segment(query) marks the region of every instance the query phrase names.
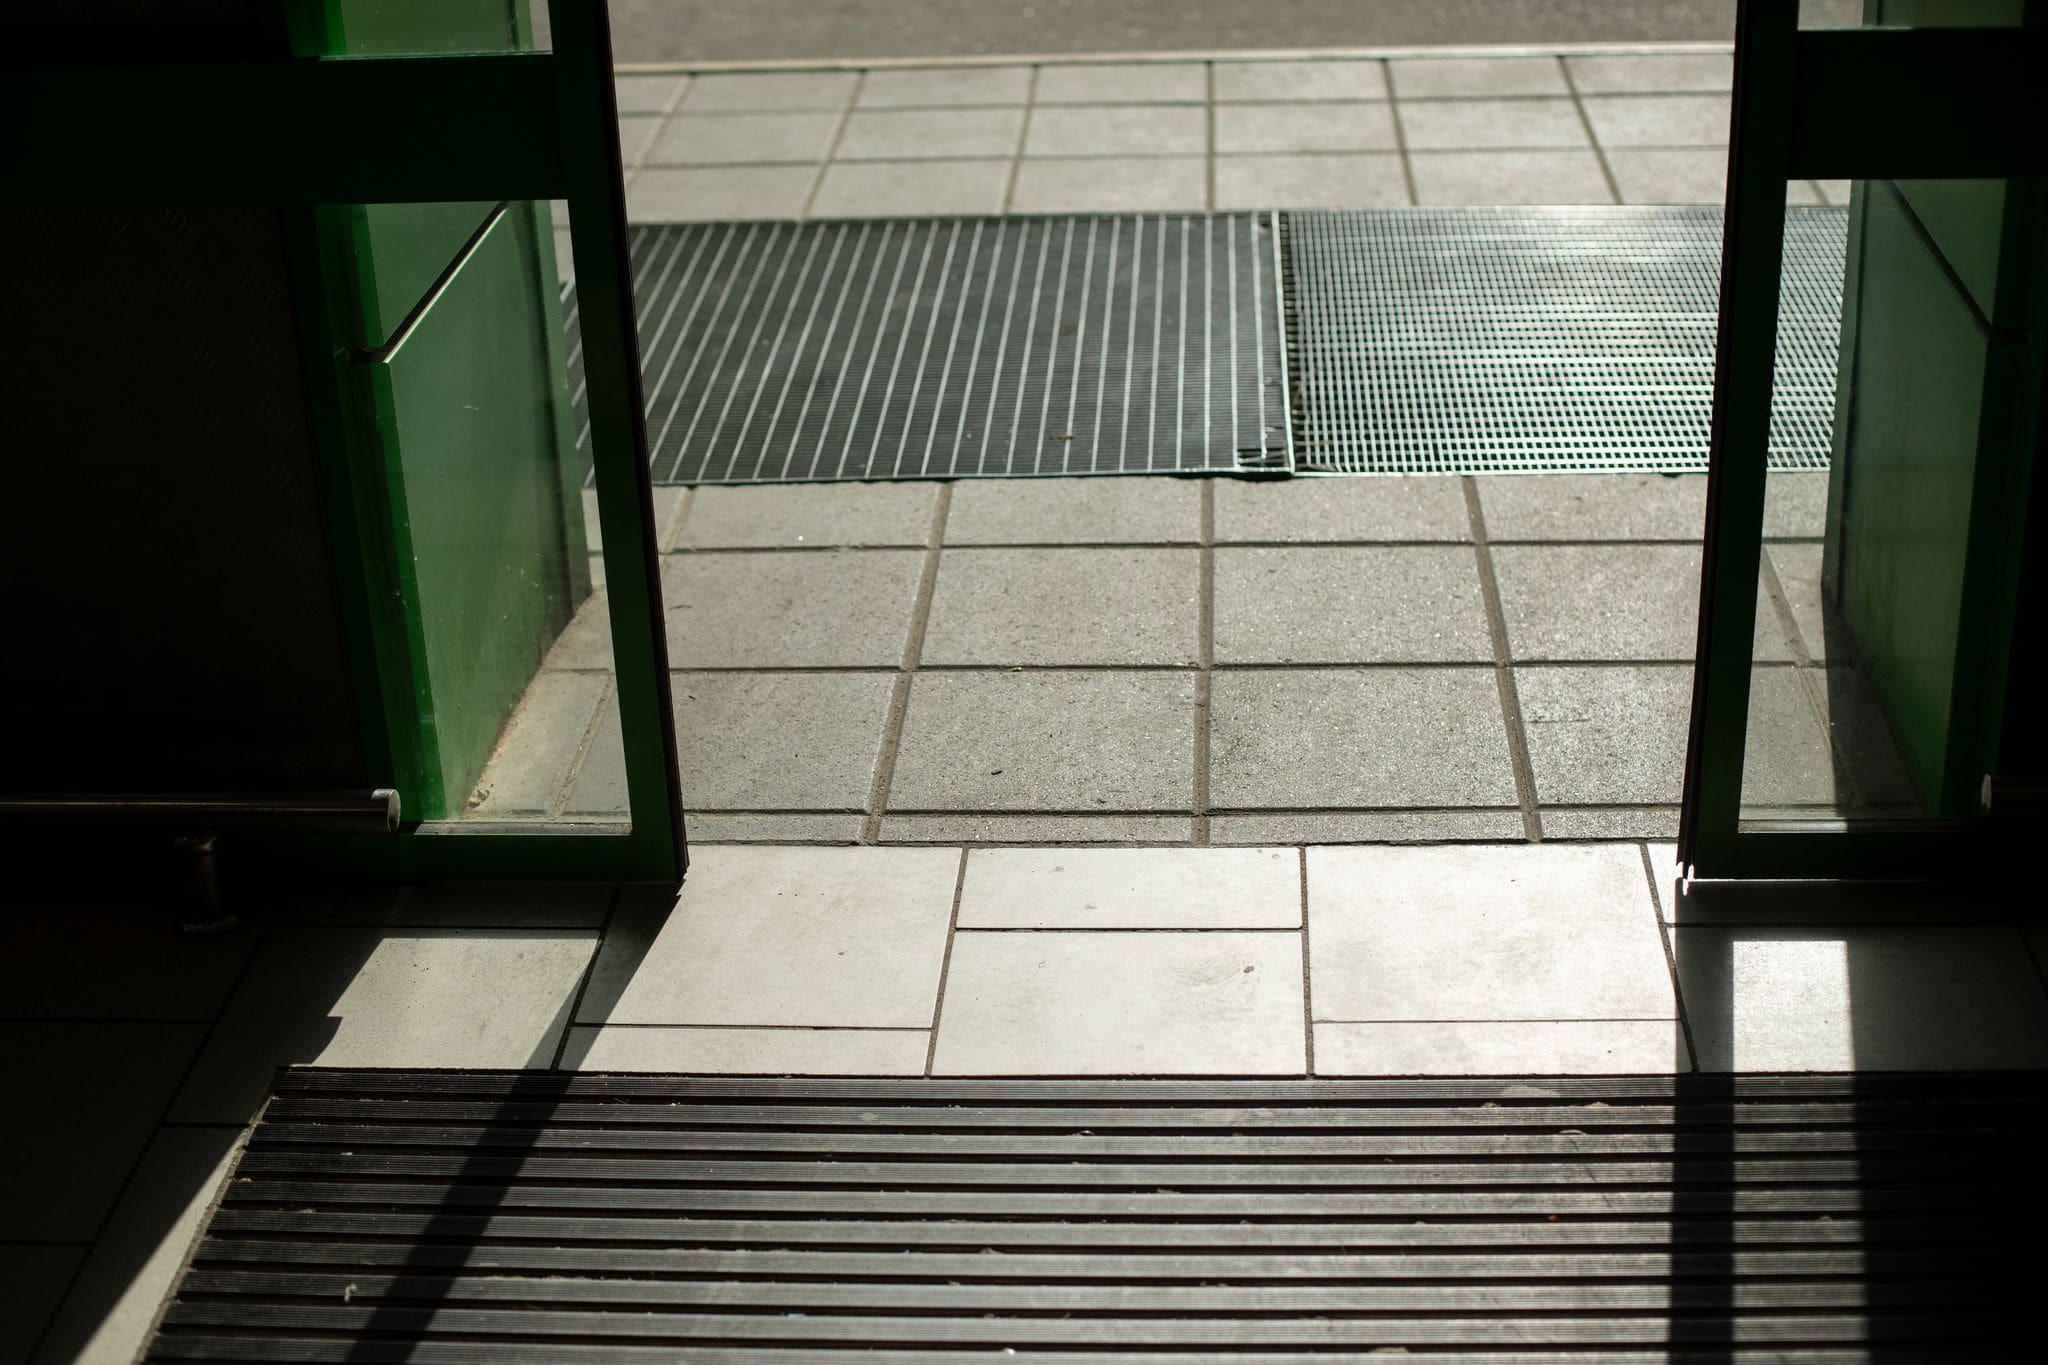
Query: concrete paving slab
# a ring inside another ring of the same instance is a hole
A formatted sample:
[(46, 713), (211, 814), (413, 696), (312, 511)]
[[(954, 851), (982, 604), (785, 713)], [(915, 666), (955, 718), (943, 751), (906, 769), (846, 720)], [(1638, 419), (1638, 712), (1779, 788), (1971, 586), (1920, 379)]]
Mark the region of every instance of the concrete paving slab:
[(1728, 156), (1722, 148), (1614, 148), (1605, 153), (1625, 204), (1716, 204), (1724, 202)]
[(1211, 803), (1218, 809), (1509, 806), (1517, 800), (1496, 683), (1491, 668), (1381, 668), (1373, 669), (1227, 670), (1212, 678)]
[(1701, 53), (1697, 54), (1583, 54), (1566, 56), (1563, 60), (1578, 91), (1585, 95), (1674, 93), (1725, 93), (1733, 87), (1733, 57), (1727, 53)]
[(1021, 105), (1006, 108), (874, 110), (857, 110), (847, 120), (834, 156), (837, 161), (1007, 158), (1015, 154), (1025, 114)]
[(1514, 671), (1538, 801), (1546, 805), (1677, 805), (1680, 792), (1692, 685), (1689, 665), (1574, 667), (1519, 666)]
[(652, 166), (703, 166), (790, 163), (813, 167), (828, 155), (842, 116), (836, 113), (773, 113), (714, 115), (670, 119), (650, 148), (645, 161)]
[(688, 169), (648, 169), (637, 172), (627, 190), (627, 214), (632, 223), (657, 223), (736, 220), (785, 220), (800, 217), (815, 176), (814, 168), (803, 166), (749, 166)]
[(884, 817), (877, 840), (883, 844), (1062, 845), (1120, 846), (1191, 843), (1193, 836), (1192, 816), (1104, 816), (969, 814), (935, 815), (888, 815)]
[(1218, 104), (1287, 101), (1336, 101), (1385, 100), (1388, 96), (1385, 62), (1375, 59), (1324, 59), (1307, 61), (1223, 60), (1212, 63), (1214, 99)]
[(1039, 105), (1200, 102), (1206, 99), (1207, 77), (1205, 65), (1197, 62), (1147, 62), (1143, 63), (1097, 63), (1049, 65), (1041, 70), (1035, 100)]
[(1218, 107), (1215, 112), (1214, 149), (1219, 154), (1281, 154), (1394, 150), (1399, 145), (1390, 108), (1385, 102), (1353, 103), (1281, 103)]
[(1653, 900), (1636, 846), (1519, 845), (1449, 848), (1313, 848), (1308, 853), (1308, 929), (1311, 946), (1310, 1004), (1313, 1019), (1365, 1022), (1676, 1019), (1677, 1010)]
[(618, 75), (615, 80), (617, 106), (620, 114), (663, 114), (674, 108), (690, 78), (685, 75)]
[(1530, 98), (1526, 99), (1465, 99), (1401, 102), (1400, 114), (1406, 145), (1411, 151), (1488, 150), (1589, 147), (1586, 130), (1571, 99)]
[(575, 1022), (593, 1024), (929, 1028), (936, 1000), (960, 865), (957, 849), (785, 848), (720, 846), (701, 850), (673, 907), (653, 900), (620, 907)]
[(1231, 849), (973, 849), (968, 854), (957, 923), (961, 929), (1298, 929), (1302, 923), (1300, 858), (1295, 848), (1264, 847)]
[(2017, 933), (2009, 928), (1724, 928), (1680, 926), (1671, 931), (1680, 988), (1703, 1071), (1923, 1070), (2031, 1068), (2048, 1064), (2048, 1002)]
[[(1695, 651), (1701, 555), (1696, 545), (1507, 545), (1495, 547), (1492, 556), (1511, 656), (1518, 661), (1649, 660), (1689, 662)], [(1767, 644), (1776, 639), (1779, 657), (1788, 657), (1767, 601), (1760, 599), (1765, 611), (1758, 614), (1774, 630), (1757, 638)]]
[(1214, 163), (1216, 210), (1220, 212), (1280, 209), (1350, 209), (1406, 206), (1410, 201), (1401, 157), (1391, 153), (1291, 155), (1266, 154), (1217, 158)]
[(686, 836), (693, 847), (699, 843), (746, 843), (791, 844), (820, 843), (851, 844), (860, 842), (865, 826), (864, 814), (785, 814), (763, 815), (685, 812)]
[(1457, 98), (1529, 96), (1566, 96), (1569, 92), (1557, 59), (1550, 56), (1403, 57), (1388, 63), (1394, 93), (1400, 99)]
[(993, 672), (922, 672), (914, 678), (888, 806), (892, 812), (982, 811), (1085, 812), (1099, 808), (1110, 813), (1187, 810), (1193, 790), (1194, 677), (1189, 673), (1032, 670)]
[(921, 550), (817, 550), (668, 555), (662, 570), (670, 663), (677, 668), (900, 666), (907, 643), (924, 560)]
[(1033, 69), (1026, 65), (927, 67), (868, 70), (855, 100), (855, 110), (907, 107), (952, 107), (1022, 105), (1029, 95)]
[(834, 162), (826, 170), (812, 205), (812, 217), (823, 219), (871, 219), (996, 214), (1003, 211), (1004, 192), (1010, 176), (1010, 163), (1000, 160), (933, 160), (925, 161), (861, 163)]
[(1279, 663), (1312, 664), (1492, 661), (1493, 655), (1474, 551), (1466, 547), (1267, 546), (1218, 548), (1215, 552), (1214, 652), (1217, 663)]
[(1410, 158), (1418, 203), (1430, 206), (1608, 204), (1614, 201), (1596, 156), (1589, 150), (1519, 150), (1415, 152)]
[(1207, 206), (1206, 162), (1201, 156), (1141, 158), (1093, 157), (1062, 159), (1027, 159), (1018, 166), (1009, 206), (1014, 213), (1101, 213), (1202, 212)]
[(685, 114), (715, 112), (840, 109), (850, 102), (859, 78), (854, 72), (819, 71), (772, 73), (705, 73), (696, 75), (677, 108)]
[(577, 759), (604, 700), (611, 694), (611, 676), (602, 672), (542, 671), (533, 678), (515, 709), (466, 806), (465, 814), (485, 819), (545, 817), (564, 796)]
[(1300, 934), (1293, 932), (962, 932), (955, 939), (932, 1069), (940, 1075), (1300, 1074), (1305, 1068)]
[(280, 1065), (515, 1068), (550, 1066), (576, 989), (598, 945), (597, 933), (578, 930), (294, 928), (271, 931), (171, 1109), (174, 1121), (241, 1124), (253, 1116)]
[(904, 481), (885, 483), (844, 483), (759, 486), (708, 486), (697, 489), (675, 540), (676, 548), (784, 548), (830, 546), (875, 547), (924, 547), (929, 539), (938, 483)]
[(1207, 114), (1202, 108), (1164, 105), (1109, 105), (1035, 108), (1022, 146), (1025, 158), (1116, 156), (1200, 155), (1207, 148)]
[(1676, 1021), (1602, 1020), (1598, 1021), (1474, 1021), (1411, 1023), (1314, 1023), (1315, 1067), (1317, 1075), (1638, 1075), (1691, 1071), (1688, 1049)]
[[(677, 673), (672, 680), (685, 809), (759, 811), (860, 810), (868, 803), (895, 675), (891, 673)], [(623, 773), (613, 779), (623, 795)], [(587, 766), (580, 784), (594, 779)]]
[(1727, 144), (1732, 102), (1727, 94), (1690, 94), (1686, 95), (1639, 95), (1587, 96), (1582, 102), (1598, 142), (1609, 148), (1634, 147), (1718, 146)]
[(942, 552), (922, 653), (922, 665), (1194, 664), (1199, 658), (1200, 561), (1193, 548), (1059, 548), (953, 548)]
[[(60, 886), (14, 884), (6, 913), (0, 916), (0, 1019), (117, 1019), (206, 1020), (218, 1011), (251, 950), (256, 935), (252, 929), (221, 935), (188, 935), (178, 929), (179, 902), (164, 895), (160, 885), (139, 884), (126, 893), (119, 886), (68, 881)], [(270, 908), (264, 899), (251, 896), (237, 901), (253, 916), (265, 915)]]
[(1215, 537), (1218, 543), (1252, 541), (1301, 542), (1465, 542), (1470, 539), (1468, 518), (1460, 480), (1440, 477), (1400, 476), (1380, 478), (1304, 478), (1285, 481), (1215, 480)]
[(1190, 478), (967, 479), (955, 485), (945, 531), (947, 545), (1134, 543), (1194, 543), (1199, 539), (1201, 482)]
[(1705, 475), (1611, 474), (1483, 475), (1475, 478), (1489, 539), (1496, 543), (1511, 541), (1700, 540), (1704, 529)]
[(1310, 813), (1293, 812), (1212, 816), (1209, 825), (1212, 845), (1266, 844), (1433, 843), (1517, 841), (1524, 837), (1523, 821), (1519, 810), (1449, 810), (1425, 811), (1365, 811)]
[(1679, 818), (1678, 808), (1673, 805), (1645, 807), (1540, 807), (1539, 815), (1543, 837), (1546, 841), (1671, 839), (1676, 837)]
[(573, 1026), (562, 1065), (567, 1069), (593, 1071), (771, 1075), (922, 1076), (929, 1051), (929, 1030)]

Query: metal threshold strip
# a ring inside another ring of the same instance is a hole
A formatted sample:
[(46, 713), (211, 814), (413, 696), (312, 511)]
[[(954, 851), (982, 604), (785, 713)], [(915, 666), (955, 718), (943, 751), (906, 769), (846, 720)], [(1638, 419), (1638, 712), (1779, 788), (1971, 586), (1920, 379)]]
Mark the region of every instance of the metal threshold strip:
[[(1705, 469), (1720, 269), (1720, 210), (1694, 207), (1508, 208), (651, 225), (632, 229), (632, 262), (654, 479), (681, 484), (1105, 474), (1696, 471)], [(1830, 455), (1847, 216), (1841, 207), (1789, 209), (1771, 462), (1777, 468), (1824, 468)]]
[(1491, 1359), (1999, 1359), (2042, 1265), (2029, 1210), (2039, 1209), (2045, 1084), (2040, 1074), (1234, 1081), (764, 1080), (646, 1075), (301, 1069), (284, 1073), (165, 1311), (148, 1359), (253, 1361), (740, 1360), (1328, 1360), (1331, 1352), (1433, 1352)]

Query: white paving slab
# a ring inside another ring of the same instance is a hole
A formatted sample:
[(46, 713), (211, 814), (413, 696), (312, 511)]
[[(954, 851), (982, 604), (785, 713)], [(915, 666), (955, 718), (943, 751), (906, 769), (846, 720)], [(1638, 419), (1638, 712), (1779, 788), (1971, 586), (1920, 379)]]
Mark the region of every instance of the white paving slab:
[(958, 921), (962, 928), (1186, 929), (1295, 928), (1302, 922), (1298, 850), (1289, 848), (1101, 849), (1023, 848), (969, 851)]
[(572, 1028), (562, 1064), (564, 1068), (591, 1071), (631, 1071), (774, 1075), (922, 1075), (928, 1057), (929, 1030), (579, 1026)]
[(1319, 1075), (1443, 1075), (1656, 1074), (1691, 1069), (1681, 1028), (1675, 1020), (1573, 1020), (1569, 1021), (1479, 1021), (1391, 1023), (1314, 1023), (1315, 1071)]
[(955, 939), (935, 1055), (934, 1074), (1030, 1075), (1299, 1074), (1305, 1067), (1300, 935), (1286, 932), (962, 932)]

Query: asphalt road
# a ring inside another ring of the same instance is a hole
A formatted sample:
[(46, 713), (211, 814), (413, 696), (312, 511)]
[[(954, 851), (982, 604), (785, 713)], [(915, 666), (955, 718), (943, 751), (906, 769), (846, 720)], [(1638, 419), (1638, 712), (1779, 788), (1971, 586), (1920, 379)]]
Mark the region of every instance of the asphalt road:
[[(1386, 46), (1728, 40), (1732, 31), (1735, 0), (610, 0), (616, 60), (622, 63), (858, 59), (1002, 54), (1371, 47)], [(1805, 8), (1853, 20), (1861, 0), (1805, 0)]]

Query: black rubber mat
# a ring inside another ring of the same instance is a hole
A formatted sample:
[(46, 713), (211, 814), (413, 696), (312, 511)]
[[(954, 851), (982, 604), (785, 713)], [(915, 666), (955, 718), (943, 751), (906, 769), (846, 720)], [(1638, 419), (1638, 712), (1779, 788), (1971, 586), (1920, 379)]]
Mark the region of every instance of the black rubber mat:
[[(1285, 466), (1288, 445), (1274, 216), (1224, 215), (915, 220), (635, 226), (630, 243), (655, 481), (679, 483), (1211, 472)], [(571, 384), (581, 390), (572, 341)]]
[(1504, 1360), (1943, 1360), (2008, 1358), (2010, 1326), (2039, 1293), (2042, 1077), (1808, 1076), (1312, 1081), (893, 1081), (303, 1070), (285, 1073), (167, 1306), (150, 1359), (251, 1361), (810, 1360), (1310, 1361), (1380, 1351)]
[[(1706, 469), (1720, 273), (1721, 212), (1698, 206), (1435, 209), (1285, 214), (1281, 217), (1296, 460), (1303, 470), (1360, 473), (1695, 471)], [(1831, 451), (1847, 210), (1797, 206), (1788, 210), (1770, 463), (1776, 469), (1825, 469)]]

